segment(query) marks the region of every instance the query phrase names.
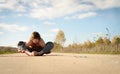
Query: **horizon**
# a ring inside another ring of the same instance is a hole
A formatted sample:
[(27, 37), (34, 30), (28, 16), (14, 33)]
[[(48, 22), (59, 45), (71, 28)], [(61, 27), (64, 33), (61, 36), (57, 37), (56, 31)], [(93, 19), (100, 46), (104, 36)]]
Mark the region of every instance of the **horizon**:
[(16, 47), (19, 40), (20, 41), (28, 41), (30, 36), (33, 31), (35, 31), (39, 32), (41, 36), (44, 40), (45, 42), (52, 41), (54, 42), (56, 36), (59, 30), (61, 30), (64, 32), (66, 40), (65, 45), (66, 46), (73, 43), (73, 42), (78, 43), (82, 43), (87, 40), (94, 41), (95, 37), (96, 39), (101, 36), (101, 37), (105, 37), (106, 34), (109, 34), (111, 40), (114, 36), (119, 35), (120, 37), (120, 20), (119, 22), (120, 16), (120, 1), (118, 0), (93, 0), (60, 0), (62, 1), (56, 0), (0, 0), (0, 46), (9, 46)]

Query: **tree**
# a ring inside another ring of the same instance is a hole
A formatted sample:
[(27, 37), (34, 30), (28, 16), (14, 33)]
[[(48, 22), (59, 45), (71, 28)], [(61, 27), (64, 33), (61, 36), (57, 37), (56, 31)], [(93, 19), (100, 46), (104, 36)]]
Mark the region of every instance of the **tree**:
[(92, 43), (89, 39), (87, 42), (87, 46), (88, 48), (92, 48)]
[(85, 41), (82, 46), (84, 47), (82, 48), (87, 48), (87, 42)]
[(60, 46), (64, 46), (64, 44), (66, 40), (64, 33), (62, 30), (59, 30), (59, 31), (56, 37), (55, 42), (56, 43), (62, 45)]
[(105, 36), (104, 40), (103, 40), (105, 45), (108, 45), (112, 42), (106, 37)]
[(97, 45), (97, 49), (104, 50), (105, 48), (104, 44), (103, 46), (104, 41), (103, 43), (103, 38), (101, 37), (99, 37), (97, 41), (94, 43)]
[(96, 45), (102, 45), (103, 44), (103, 40), (102, 37), (99, 37), (97, 41), (96, 40)]
[(120, 37), (119, 36), (115, 36), (112, 40), (112, 44), (115, 45), (116, 45), (116, 49), (118, 49), (118, 45), (120, 44)]
[(107, 51), (106, 47), (109, 45), (110, 45), (111, 42), (109, 38), (107, 37), (106, 36), (103, 40), (104, 46), (103, 44), (104, 48), (104, 51), (106, 49)]
[(53, 51), (57, 52), (61, 51), (59, 49), (63, 48), (62, 47), (60, 44), (54, 43), (54, 46)]
[(76, 49), (77, 47), (78, 49), (78, 44), (77, 43), (73, 43), (72, 46), (72, 47)]

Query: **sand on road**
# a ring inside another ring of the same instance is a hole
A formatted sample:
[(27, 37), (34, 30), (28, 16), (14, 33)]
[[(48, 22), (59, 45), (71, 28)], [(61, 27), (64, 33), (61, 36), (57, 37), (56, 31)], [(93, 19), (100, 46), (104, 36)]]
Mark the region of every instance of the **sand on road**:
[(96, 54), (75, 54), (59, 53), (52, 53), (48, 55), (42, 56), (37, 56), (33, 57), (27, 56), (24, 54), (18, 53), (16, 54), (8, 54), (0, 55), (0, 74), (120, 74), (120, 55), (112, 55)]

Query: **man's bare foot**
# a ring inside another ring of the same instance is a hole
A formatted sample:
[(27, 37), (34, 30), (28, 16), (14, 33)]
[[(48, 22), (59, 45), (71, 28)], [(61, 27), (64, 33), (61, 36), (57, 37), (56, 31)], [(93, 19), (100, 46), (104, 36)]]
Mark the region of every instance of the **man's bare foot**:
[(18, 52), (23, 53), (25, 53), (25, 50), (22, 50), (18, 49)]
[(37, 56), (37, 51), (31, 51), (33, 52), (25, 51), (25, 53), (29, 56)]
[(37, 53), (37, 51), (32, 51), (32, 55), (31, 53), (32, 56), (37, 56), (38, 51)]
[(29, 55), (27, 56), (32, 56), (32, 53), (28, 51), (25, 51), (25, 54)]

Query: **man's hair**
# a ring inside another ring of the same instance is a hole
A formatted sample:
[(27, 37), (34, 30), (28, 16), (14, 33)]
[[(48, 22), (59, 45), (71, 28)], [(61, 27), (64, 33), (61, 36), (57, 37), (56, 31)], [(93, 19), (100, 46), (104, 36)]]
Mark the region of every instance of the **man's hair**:
[(30, 38), (30, 40), (37, 39), (39, 39), (40, 41), (41, 37), (39, 33), (35, 31), (36, 32), (33, 32)]

